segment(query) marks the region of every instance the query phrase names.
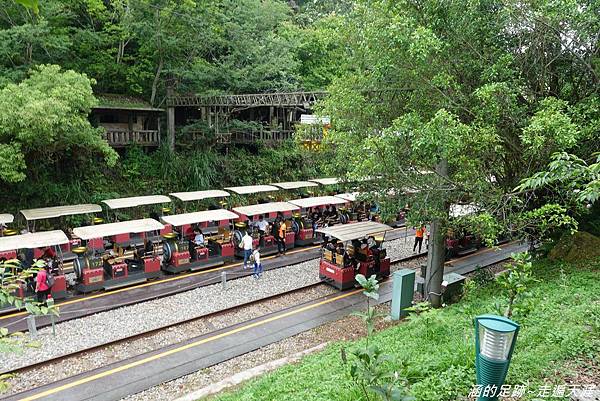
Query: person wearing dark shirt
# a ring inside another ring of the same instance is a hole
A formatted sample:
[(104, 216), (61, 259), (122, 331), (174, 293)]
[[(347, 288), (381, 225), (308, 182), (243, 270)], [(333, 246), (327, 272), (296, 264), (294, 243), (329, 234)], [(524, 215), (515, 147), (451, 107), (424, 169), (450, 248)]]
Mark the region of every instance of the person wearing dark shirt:
[(313, 236), (314, 237), (316, 237), (316, 231), (318, 227), (318, 226), (321, 222), (321, 214), (318, 208), (314, 208), (311, 213), (310, 217), (312, 222)]

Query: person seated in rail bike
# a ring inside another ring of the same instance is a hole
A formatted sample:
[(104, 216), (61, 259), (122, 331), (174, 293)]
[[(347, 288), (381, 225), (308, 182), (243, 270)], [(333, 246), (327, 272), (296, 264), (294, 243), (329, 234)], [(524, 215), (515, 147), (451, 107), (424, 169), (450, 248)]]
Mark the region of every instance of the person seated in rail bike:
[(357, 215), (357, 219), (358, 221), (362, 221), (368, 218), (367, 210), (366, 206), (365, 201), (360, 201), (358, 205), (355, 207), (354, 211)]
[(106, 274), (110, 276), (112, 273), (112, 266), (115, 262), (116, 256), (113, 250), (107, 250), (102, 256), (102, 262), (103, 268)]
[(264, 238), (268, 230), (269, 225), (268, 221), (264, 218), (264, 215), (260, 215), (258, 221), (254, 223), (254, 227), (258, 230), (259, 236), (259, 244), (264, 247)]
[(374, 266), (374, 273), (379, 273), (380, 270), (381, 260), (382, 251), (379, 244), (377, 242), (373, 236), (368, 237), (368, 246), (370, 251), (373, 256), (373, 259), (375, 263)]
[(337, 240), (338, 239), (334, 238), (330, 240), (332, 241), (327, 241), (324, 246), (325, 246), (325, 250), (326, 249), (332, 252), (332, 253), (336, 251), (337, 245)]
[(337, 215), (337, 210), (334, 209), (332, 205), (328, 205), (325, 210), (323, 214), (324, 227), (325, 226), (327, 227), (333, 225), (338, 216)]
[(318, 207), (313, 207), (309, 213), (309, 217), (311, 221), (312, 225), (313, 233), (313, 237), (317, 236), (316, 230), (317, 230), (320, 224), (321, 226), (323, 222), (322, 215)]
[(205, 247), (205, 242), (204, 235), (201, 229), (196, 227), (193, 232), (193, 237), (188, 242), (188, 250), (190, 254), (190, 258), (197, 261), (198, 255), (197, 249)]
[(336, 206), (332, 205), (331, 204), (331, 208), (329, 216), (330, 220), (334, 223), (338, 220), (339, 216)]

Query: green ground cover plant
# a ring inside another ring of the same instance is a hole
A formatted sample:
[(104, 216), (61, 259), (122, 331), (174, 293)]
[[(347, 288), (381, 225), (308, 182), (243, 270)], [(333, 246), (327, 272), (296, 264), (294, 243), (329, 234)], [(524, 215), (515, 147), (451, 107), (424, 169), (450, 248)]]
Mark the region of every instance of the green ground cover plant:
[[(539, 261), (533, 263), (533, 276), (538, 280), (530, 286), (531, 297), (534, 301), (533, 309), (522, 312), (515, 310), (512, 318), (522, 325), (506, 383), (525, 386), (534, 392), (520, 399), (534, 399), (541, 384), (561, 384), (574, 375), (573, 369), (584, 364), (598, 363), (600, 359), (600, 285), (598, 278), (600, 270), (600, 260), (577, 265)], [(499, 283), (492, 282), (470, 289), (461, 302), (440, 310), (430, 310), (410, 317), (407, 321), (373, 335), (369, 341), (391, 357), (387, 363), (389, 371), (407, 379), (409, 392), (419, 400), (433, 401), (466, 399), (475, 379), (473, 317), (485, 313), (496, 313), (497, 302), (506, 302)], [(233, 392), (213, 397), (219, 401), (248, 400), (356, 401), (364, 398), (360, 389), (351, 381), (340, 357), (340, 349), (359, 344), (341, 342), (329, 346), (325, 351), (305, 358), (299, 364), (287, 366), (252, 381)]]

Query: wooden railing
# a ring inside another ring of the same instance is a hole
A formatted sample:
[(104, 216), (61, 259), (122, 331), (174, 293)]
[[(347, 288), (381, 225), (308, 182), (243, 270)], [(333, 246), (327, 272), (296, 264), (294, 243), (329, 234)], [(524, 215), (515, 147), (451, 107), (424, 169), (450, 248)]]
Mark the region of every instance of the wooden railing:
[(267, 106), (310, 106), (327, 95), (327, 92), (321, 91), (313, 92), (292, 92), (251, 94), (229, 95), (202, 96), (194, 95), (180, 95), (169, 97), (165, 100), (168, 106), (192, 106), (196, 107), (213, 106), (231, 107), (238, 106), (248, 107)]
[[(248, 144), (260, 142), (263, 142), (267, 144), (274, 144), (293, 139), (294, 134), (294, 130), (277, 130), (279, 131), (261, 130), (263, 131), (241, 132), (243, 131), (225, 132), (220, 132), (216, 134), (215, 141), (219, 144), (228, 144), (232, 143), (237, 144)], [(194, 141), (201, 141), (206, 137), (202, 131), (189, 131), (187, 134), (191, 137), (190, 139)]]
[(109, 130), (103, 135), (111, 147), (122, 147), (134, 144), (145, 146), (160, 146), (160, 132), (157, 130), (135, 130), (131, 131), (127, 130)]

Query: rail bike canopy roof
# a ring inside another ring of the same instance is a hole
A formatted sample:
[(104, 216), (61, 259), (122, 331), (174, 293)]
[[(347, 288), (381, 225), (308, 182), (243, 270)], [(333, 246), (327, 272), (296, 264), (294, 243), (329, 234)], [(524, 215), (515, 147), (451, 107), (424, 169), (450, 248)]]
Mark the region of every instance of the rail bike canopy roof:
[(11, 214), (0, 214), (0, 224), (9, 224), (13, 222), (14, 220), (14, 216)]
[(319, 184), (315, 182), (305, 181), (298, 181), (294, 182), (288, 182), (274, 183), (270, 185), (276, 186), (282, 189), (287, 190), (303, 188), (310, 187), (315, 187), (319, 185)]
[(169, 195), (180, 200), (184, 202), (223, 197), (227, 197), (231, 195), (227, 192), (222, 190), (204, 190), (202, 191), (182, 192), (170, 193)]
[(0, 237), (0, 252), (27, 248), (28, 249), (32, 249), (65, 244), (69, 242), (68, 238), (63, 231), (57, 230), (47, 231), (29, 233), (6, 237)]
[(274, 202), (270, 203), (267, 203), (233, 208), (233, 211), (239, 214), (248, 216), (252, 216), (261, 214), (265, 214), (277, 212), (283, 212), (296, 210), (300, 209), (298, 207), (290, 203), (286, 202)]
[(319, 197), (314, 197), (291, 200), (288, 202), (301, 208), (308, 208), (312, 207), (342, 204), (346, 203), (347, 201), (339, 197), (333, 196), (323, 196)]
[(25, 218), (28, 221), (59, 217), (63, 216), (84, 214), (101, 212), (102, 210), (101, 206), (96, 204), (80, 204), (76, 205), (59, 206), (42, 208), (20, 210), (20, 212)]
[(338, 178), (322, 178), (318, 179), (313, 179), (309, 180), (309, 181), (317, 183), (321, 185), (333, 185), (337, 184), (341, 182)]
[(361, 222), (339, 225), (317, 229), (316, 231), (344, 242), (364, 238), (372, 235), (384, 233), (387, 231), (392, 230), (392, 227), (384, 224), (370, 221), (364, 221), (366, 222)]
[(177, 227), (182, 225), (214, 221), (235, 219), (239, 217), (237, 214), (225, 209), (219, 209), (215, 210), (211, 210), (189, 213), (174, 215), (164, 216), (161, 218), (163, 222)]
[(164, 225), (153, 219), (147, 218), (143, 219), (135, 220), (89, 226), (80, 227), (73, 229), (74, 235), (84, 240), (99, 238), (121, 234), (130, 233), (140, 233), (164, 229)]
[(169, 197), (162, 195), (150, 195), (148, 196), (142, 196), (122, 198), (104, 200), (101, 202), (105, 204), (111, 209), (118, 209), (135, 207), (145, 205), (157, 204), (164, 203), (168, 203), (172, 201)]
[(335, 195), (335, 197), (337, 197), (342, 199), (346, 201), (353, 202), (357, 200), (357, 197), (361, 194), (358, 192), (354, 192), (350, 193), (344, 193)]
[(277, 191), (280, 189), (272, 185), (256, 185), (252, 186), (228, 187), (223, 189), (238, 194), (243, 195), (255, 193), (260, 192), (264, 192)]

